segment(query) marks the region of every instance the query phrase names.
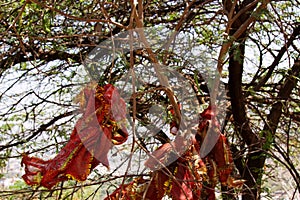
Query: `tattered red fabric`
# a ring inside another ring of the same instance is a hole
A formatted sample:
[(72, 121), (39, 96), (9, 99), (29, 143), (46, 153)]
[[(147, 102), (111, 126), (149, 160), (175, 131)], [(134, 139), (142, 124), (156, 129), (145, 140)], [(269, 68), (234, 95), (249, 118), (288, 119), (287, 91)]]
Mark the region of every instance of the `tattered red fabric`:
[(185, 158), (181, 158), (167, 167), (159, 169), (151, 174), (151, 180), (146, 180), (141, 178), (137, 179), (130, 183), (125, 185), (122, 185), (118, 188), (104, 200), (115, 200), (119, 199), (126, 200), (133, 200), (131, 199), (140, 200), (153, 200), (151, 199), (160, 200), (166, 195), (170, 196), (174, 200), (197, 200), (201, 199), (202, 182), (204, 181), (202, 174), (206, 172), (205, 164), (199, 159), (195, 159), (189, 152), (183, 156)]
[(227, 139), (224, 134), (220, 130), (220, 126), (216, 118), (216, 106), (210, 106), (199, 115), (203, 118), (200, 121), (197, 133), (199, 141), (199, 146), (203, 145), (203, 140), (206, 136), (209, 127), (217, 134), (218, 138), (215, 145), (207, 156), (203, 158), (207, 167), (207, 171), (208, 179), (205, 191), (204, 190), (205, 199), (214, 200), (215, 196), (214, 189), (218, 181), (223, 185), (230, 187), (241, 187), (245, 180), (235, 180), (231, 175), (233, 168), (233, 160), (232, 155)]
[(54, 158), (47, 161), (34, 157), (30, 157), (26, 154), (23, 155), (22, 162), (25, 166), (25, 173), (22, 177), (28, 185), (43, 186), (50, 189), (59, 182), (72, 178), (79, 181), (84, 181), (93, 169), (100, 163), (107, 167), (109, 166), (107, 155), (109, 150), (114, 144), (117, 145), (121, 144), (127, 140), (128, 134), (125, 127), (126, 113), (125, 103), (114, 86), (108, 84), (103, 87), (94, 84), (83, 89), (78, 96), (77, 100), (83, 113), (82, 117), (77, 122), (68, 142)]
[[(148, 181), (141, 179), (135, 180), (127, 185), (123, 185), (118, 188), (104, 200), (117, 200), (115, 199), (129, 200), (152, 199), (159, 200), (167, 195), (174, 200), (196, 200), (200, 199), (215, 200), (215, 193), (214, 189), (218, 181), (230, 187), (235, 187), (240, 185), (243, 181), (235, 181), (230, 175), (232, 170), (233, 164), (232, 156), (225, 136), (220, 131), (220, 127), (216, 119), (216, 108), (211, 106), (200, 113), (201, 119), (199, 124), (197, 133), (190, 143), (184, 143), (182, 136), (177, 135), (174, 141), (169, 143), (165, 143), (152, 153), (149, 159), (145, 162), (145, 166), (153, 170), (151, 177)], [(200, 148), (209, 128), (213, 128), (218, 137), (216, 143), (209, 154), (204, 158), (200, 159)], [(173, 163), (169, 164), (169, 159), (177, 153), (186, 144), (192, 145), (179, 157)], [(175, 122), (171, 122), (170, 127), (178, 127)]]
[(146, 188), (147, 187), (146, 180), (145, 180), (142, 178), (136, 178), (131, 182), (127, 184), (120, 185), (114, 192), (104, 199), (105, 200), (143, 200), (141, 199), (145, 200), (149, 199), (150, 200), (149, 198), (143, 196), (143, 192)]
[[(173, 200), (196, 200), (201, 199), (202, 183), (204, 181), (206, 181), (206, 176), (207, 170), (205, 165), (197, 153), (193, 144), (184, 154), (171, 164), (160, 169), (155, 172), (156, 176), (152, 180), (148, 186), (149, 188), (146, 194), (147, 196), (151, 196), (156, 199), (161, 199), (165, 195), (171, 196)], [(153, 152), (151, 157), (145, 162), (145, 166), (149, 167), (151, 170), (155, 170), (158, 167), (162, 167), (162, 163), (172, 154), (172, 152), (176, 146), (180, 146), (179, 142), (174, 142), (175, 144), (170, 145), (169, 143), (163, 144), (160, 148)], [(178, 136), (175, 140), (177, 139), (181, 142), (182, 137)]]
[(154, 169), (165, 167), (170, 164), (177, 160), (188, 148), (185, 146), (189, 144), (189, 143), (188, 139), (182, 138), (184, 137), (177, 135), (174, 141), (161, 145), (158, 149), (154, 151), (146, 161), (144, 165), (152, 170), (156, 170)]
[(211, 130), (212, 128), (216, 135), (217, 133), (218, 138), (215, 145), (214, 146), (210, 153), (206, 157), (209, 161), (210, 166), (216, 166), (215, 167), (215, 169), (211, 167), (212, 171), (214, 171), (218, 174), (211, 175), (211, 180), (212, 179), (214, 178), (212, 176), (217, 177), (221, 183), (225, 184), (228, 180), (229, 176), (233, 169), (233, 161), (231, 152), (228, 144), (227, 139), (224, 134), (222, 134), (220, 130), (220, 126), (216, 119), (216, 108), (211, 106), (208, 107), (208, 108), (204, 110), (201, 114), (202, 119), (199, 124), (198, 134), (199, 133), (202, 139), (207, 136), (206, 135), (209, 124), (211, 124)]

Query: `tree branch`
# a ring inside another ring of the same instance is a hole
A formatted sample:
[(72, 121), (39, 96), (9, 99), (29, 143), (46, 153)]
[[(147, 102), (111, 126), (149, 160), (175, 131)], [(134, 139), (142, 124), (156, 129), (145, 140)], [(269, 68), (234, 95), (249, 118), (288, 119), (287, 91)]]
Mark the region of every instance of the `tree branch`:
[(274, 70), (276, 66), (278, 66), (279, 63), (284, 54), (286, 53), (289, 47), (300, 33), (300, 25), (299, 25), (295, 27), (292, 34), (288, 40), (286, 44), (283, 45), (275, 58), (272, 64), (268, 67), (268, 71), (264, 77), (254, 86), (254, 90), (257, 91), (267, 82), (273, 73)]
[(0, 151), (2, 151), (9, 148), (19, 145), (27, 143), (29, 141), (35, 137), (40, 133), (44, 131), (50, 126), (52, 125), (57, 121), (65, 117), (70, 116), (77, 112), (77, 110), (73, 111), (70, 111), (57, 116), (52, 119), (47, 123), (42, 125), (35, 131), (29, 136), (23, 140), (13, 143), (9, 143), (5, 145), (0, 145)]
[[(277, 98), (281, 99), (285, 99), (285, 103), (289, 98), (293, 89), (294, 89), (297, 84), (297, 78), (295, 77), (298, 77), (300, 73), (300, 60), (295, 60), (295, 62), (288, 74), (285, 81), (281, 87), (278, 94)], [(284, 105), (284, 101), (279, 101), (274, 104), (273, 104), (272, 108), (268, 117), (268, 124), (265, 124), (264, 129), (265, 131), (269, 131), (273, 136), (275, 133), (282, 113), (282, 109)]]

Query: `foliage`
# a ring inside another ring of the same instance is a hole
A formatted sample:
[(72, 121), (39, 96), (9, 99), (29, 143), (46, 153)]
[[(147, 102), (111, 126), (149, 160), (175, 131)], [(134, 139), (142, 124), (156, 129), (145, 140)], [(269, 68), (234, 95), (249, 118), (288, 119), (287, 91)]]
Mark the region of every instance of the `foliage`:
[[(300, 123), (299, 104), (300, 53), (299, 34), (300, 30), (299, 1), (247, 0), (141, 1), (51, 1), (23, 0), (19, 1), (3, 0), (0, 4), (0, 145), (0, 171), (6, 178), (10, 171), (4, 170), (12, 157), (20, 159), (24, 153), (49, 160), (67, 145), (76, 121), (80, 119), (79, 111), (81, 107), (73, 101), (83, 86), (90, 82), (95, 81), (103, 85), (108, 83), (118, 86), (123, 76), (135, 69), (138, 73), (136, 77), (148, 77), (151, 84), (142, 84), (136, 80), (136, 96), (126, 100), (128, 110), (128, 132), (131, 136), (121, 149), (111, 149), (108, 155), (111, 159), (118, 159), (117, 154), (126, 158), (131, 154), (141, 158), (177, 137), (170, 134), (169, 125), (176, 124), (181, 115), (194, 111), (199, 113), (216, 100), (209, 81), (202, 77), (205, 73), (204, 68), (218, 70), (221, 76), (221, 84), (225, 85), (227, 98), (223, 100), (221, 107), (225, 108), (225, 120), (221, 123), (220, 132), (226, 136), (233, 155), (234, 168), (231, 175), (245, 181), (243, 188), (234, 190), (224, 185), (219, 185), (223, 199), (237, 199), (239, 195), (246, 199), (259, 199), (266, 195), (273, 199), (278, 193), (285, 193), (282, 198), (296, 199), (300, 192), (298, 127)], [(12, 187), (1, 192), (0, 198), (8, 198), (12, 195), (20, 195), (25, 198), (37, 198), (74, 199), (79, 198), (83, 199), (103, 198), (119, 188), (151, 176), (150, 170), (142, 170), (143, 163), (132, 160), (132, 168), (119, 165), (109, 171), (103, 170), (100, 165), (93, 170), (87, 181), (80, 183), (73, 181), (66, 181), (49, 190), (27, 187), (18, 182)], [(165, 30), (174, 30), (178, 34), (174, 37), (164, 35), (142, 38), (143, 47), (147, 47), (147, 40), (153, 41), (153, 46), (118, 55), (113, 59), (104, 56), (100, 63), (89, 62), (90, 58), (97, 55), (98, 44), (132, 29), (151, 27), (163, 34)], [(196, 110), (191, 110), (182, 104), (184, 111), (178, 112), (176, 87), (181, 87), (175, 78), (169, 80), (173, 94), (159, 87), (160, 80), (156, 77), (150, 78), (153, 73), (159, 76), (159, 72), (155, 71), (155, 62), (166, 65), (183, 76), (197, 96)], [(152, 137), (141, 138), (134, 133), (141, 133), (130, 126), (149, 128), (153, 117), (150, 112), (154, 104), (168, 114), (158, 117), (166, 122), (158, 134)], [(176, 49), (170, 50), (174, 42), (189, 50), (176, 55)], [(202, 50), (195, 53), (192, 50), (196, 46)], [(156, 50), (162, 44), (169, 48)], [(118, 88), (122, 94), (127, 92), (124, 88)], [(136, 145), (131, 145), (130, 140), (136, 140)], [(82, 196), (76, 197), (82, 188)], [(285, 173), (286, 177), (278, 176)], [(275, 184), (283, 181), (280, 186)], [(200, 60), (200, 65), (194, 64)]]

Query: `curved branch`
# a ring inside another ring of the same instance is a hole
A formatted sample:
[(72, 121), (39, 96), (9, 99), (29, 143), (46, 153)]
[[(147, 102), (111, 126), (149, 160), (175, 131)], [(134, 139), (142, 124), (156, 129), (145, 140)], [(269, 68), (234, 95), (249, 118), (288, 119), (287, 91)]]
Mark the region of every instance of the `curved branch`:
[[(289, 72), (288, 76), (287, 76), (285, 81), (281, 87), (278, 94), (277, 98), (288, 100), (290, 96), (292, 91), (295, 87), (297, 84), (297, 78), (294, 78), (299, 76), (300, 72), (300, 60), (296, 60), (294, 64)], [(265, 131), (269, 131), (271, 134), (275, 134), (282, 112), (283, 104), (285, 104), (281, 101), (277, 101), (272, 107), (270, 113), (268, 117), (268, 124), (265, 124), (264, 129)]]
[(275, 68), (279, 63), (281, 59), (289, 47), (300, 33), (300, 25), (298, 25), (298, 26), (294, 28), (293, 32), (287, 42), (281, 48), (274, 60), (272, 64), (268, 67), (268, 71), (264, 77), (255, 85), (254, 90), (257, 91), (267, 82), (273, 73), (273, 72)]
[(71, 19), (81, 21), (92, 22), (96, 22), (109, 23), (118, 26), (118, 27), (126, 29), (127, 28), (123, 25), (117, 22), (113, 21), (110, 19), (106, 20), (100, 19), (95, 19), (83, 18), (72, 15), (70, 15), (60, 10), (53, 7), (54, 6), (49, 6), (40, 2), (41, 1), (33, 0), (27, 0), (34, 3), (44, 8), (49, 9), (60, 14), (61, 15), (69, 19)]
[(57, 116), (52, 119), (47, 123), (42, 125), (35, 131), (29, 136), (23, 140), (13, 143), (9, 143), (5, 145), (0, 145), (0, 151), (13, 147), (19, 145), (27, 143), (29, 141), (35, 137), (40, 133), (44, 131), (50, 126), (52, 125), (57, 121), (65, 117), (70, 116), (77, 112), (79, 110), (74, 110), (76, 111), (70, 111)]

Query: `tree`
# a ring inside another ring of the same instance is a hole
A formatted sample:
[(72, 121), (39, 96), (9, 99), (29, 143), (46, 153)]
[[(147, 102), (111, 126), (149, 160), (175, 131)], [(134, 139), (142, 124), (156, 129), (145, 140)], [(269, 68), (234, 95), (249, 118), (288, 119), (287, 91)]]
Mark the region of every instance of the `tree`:
[[(292, 180), (288, 198), (295, 199), (300, 192), (299, 164), (296, 158), (299, 154), (298, 133), (297, 128), (300, 122), (299, 105), (299, 75), (300, 71), (299, 48), (299, 1), (241, 0), (147, 1), (131, 1), (127, 2), (115, 1), (45, 1), (28, 0), (19, 2), (1, 1), (0, 36), (1, 120), (0, 166), (4, 167), (8, 159), (21, 157), (24, 152), (40, 157), (54, 155), (65, 146), (79, 116), (80, 108), (73, 100), (88, 82), (95, 81), (103, 85), (110, 83), (116, 86), (125, 86), (127, 74), (134, 82), (129, 82), (137, 91), (126, 94), (127, 88), (118, 87), (119, 92), (127, 97), (128, 117), (131, 122), (128, 132), (139, 145), (134, 147), (125, 142), (123, 151), (131, 153), (135, 151), (142, 157), (146, 151), (154, 152), (156, 148), (173, 140), (174, 136), (170, 135), (168, 128), (182, 129), (189, 128), (180, 124), (180, 119), (189, 113), (202, 112), (211, 103), (219, 102), (217, 89), (224, 84), (227, 92), (218, 109), (225, 108), (225, 119), (219, 128), (226, 136), (232, 152), (235, 169), (231, 175), (246, 181), (241, 190), (232, 189), (220, 184), (223, 199), (233, 199), (240, 195), (244, 199), (260, 199), (264, 196), (274, 197), (275, 190), (285, 190), (282, 185), (279, 189), (272, 185), (270, 180), (281, 181), (276, 175), (283, 173), (289, 174)], [(135, 184), (144, 184), (143, 180), (139, 178), (150, 174), (131, 174), (127, 172), (121, 175), (99, 173), (103, 168), (96, 168), (88, 180), (80, 185), (76, 182), (68, 181), (49, 190), (40, 188), (34, 189), (3, 191), (1, 196), (16, 195), (68, 198), (78, 194), (80, 187), (86, 188), (87, 197), (93, 198), (99, 191), (113, 193), (115, 185), (121, 185), (120, 190), (128, 186), (133, 179)], [(185, 87), (192, 88), (196, 103), (189, 107), (176, 99)], [(147, 138), (137, 135), (144, 131), (134, 129), (141, 126), (147, 135), (151, 129), (159, 133)], [(121, 41), (122, 38), (140, 39), (140, 47)], [(153, 125), (153, 119), (166, 121), (158, 131)], [(218, 73), (208, 81), (205, 68)], [(167, 73), (160, 69), (160, 63), (166, 66), (171, 70)], [(168, 113), (159, 117), (150, 115), (160, 113)], [(111, 46), (127, 49), (122, 52)], [(139, 77), (150, 81), (146, 82), (139, 81)], [(154, 105), (163, 110), (156, 111)], [(214, 81), (215, 85), (211, 86), (209, 81)], [(121, 39), (113, 42), (112, 38)], [(134, 165), (142, 166), (141, 162)], [(175, 31), (173, 35), (169, 30)]]

